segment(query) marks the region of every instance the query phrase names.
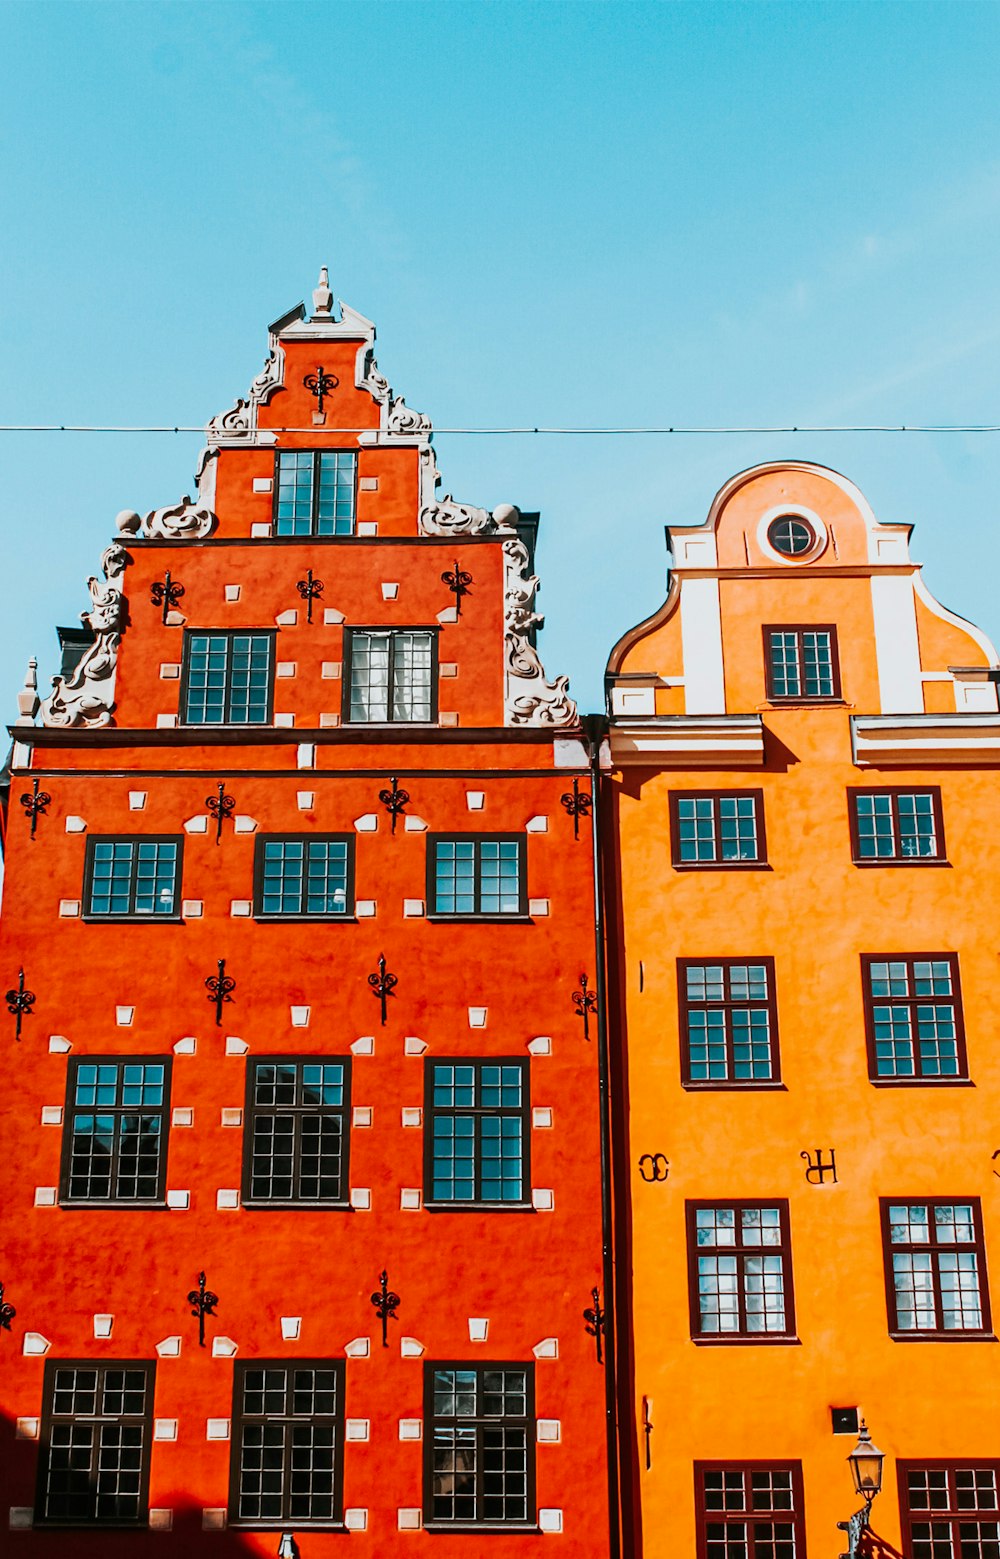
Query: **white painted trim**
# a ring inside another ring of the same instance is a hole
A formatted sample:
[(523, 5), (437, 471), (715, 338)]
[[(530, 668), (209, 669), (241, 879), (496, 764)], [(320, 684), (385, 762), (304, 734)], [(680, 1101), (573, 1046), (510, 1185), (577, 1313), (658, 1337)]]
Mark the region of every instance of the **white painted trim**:
[(944, 621), (968, 634), (986, 655), (990, 667), (1000, 667), (1000, 658), (993, 643), (983, 631), (970, 622), (953, 613), (934, 598), (923, 581), (922, 573), (919, 569), (914, 576), (914, 590), (916, 594), (932, 613)]
[(683, 667), (685, 682), (685, 711), (688, 715), (725, 713), (725, 700), (719, 582), (716, 578), (682, 579), (680, 591), (680, 607)]
[(907, 575), (879, 574), (870, 578), (881, 710), (883, 714), (906, 713), (923, 713), (923, 694), (920, 670), (920, 655), (912, 581)]

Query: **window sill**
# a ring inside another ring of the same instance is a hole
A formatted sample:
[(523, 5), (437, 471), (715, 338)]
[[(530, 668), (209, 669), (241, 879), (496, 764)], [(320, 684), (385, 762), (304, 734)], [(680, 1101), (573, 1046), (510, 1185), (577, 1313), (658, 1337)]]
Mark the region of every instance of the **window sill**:
[(46, 1531), (121, 1530), (149, 1530), (148, 1519), (148, 1511), (138, 1519), (114, 1521), (95, 1517), (87, 1520), (63, 1521), (45, 1518), (36, 1514), (33, 1519), (33, 1529)]
[(356, 914), (340, 913), (326, 915), (310, 914), (295, 914), (267, 915), (255, 912), (251, 919), (260, 924), (320, 923), (329, 924), (357, 924), (357, 918)]
[(889, 1330), (890, 1340), (903, 1343), (994, 1343), (999, 1340), (994, 1333), (978, 1332), (902, 1332)]
[(252, 1200), (243, 1198), (241, 1193), (241, 1207), (248, 1211), (317, 1212), (317, 1213), (353, 1211), (352, 1204), (347, 1200), (314, 1202), (273, 1200)]
[(513, 914), (462, 914), (428, 913), (424, 918), (428, 921), (440, 924), (462, 924), (475, 923), (504, 924), (534, 924), (534, 919), (531, 915), (523, 913)]
[(275, 1521), (242, 1521), (229, 1517), (227, 1521), (227, 1529), (242, 1531), (283, 1532), (291, 1530), (307, 1532), (346, 1533), (348, 1530), (342, 1521), (320, 1522), (313, 1522), (300, 1518), (291, 1518)]
[(479, 1523), (449, 1523), (424, 1520), (422, 1530), (437, 1534), (458, 1533), (467, 1534), (472, 1533), (501, 1535), (507, 1532), (530, 1533), (540, 1533), (541, 1529), (536, 1523), (505, 1522), (493, 1524)]
[(869, 1077), (872, 1086), (879, 1088), (912, 1088), (917, 1087), (937, 1089), (944, 1088), (973, 1088), (977, 1085), (970, 1078), (952, 1077)]
[(779, 1080), (755, 1081), (704, 1081), (688, 1080), (681, 1083), (686, 1091), (699, 1093), (704, 1092), (748, 1092), (752, 1093), (765, 1092), (787, 1092), (787, 1086)]
[(738, 860), (734, 861), (698, 861), (684, 862), (676, 861), (672, 862), (673, 869), (680, 872), (703, 871), (769, 871), (773, 869), (770, 863), (764, 860), (751, 861), (747, 860)]
[(951, 868), (951, 863), (947, 858), (931, 857), (904, 857), (896, 858), (885, 857), (877, 858), (853, 859), (853, 863), (856, 867), (865, 869), (883, 867), (895, 868), (924, 867)]
[(160, 915), (104, 915), (86, 912), (79, 917), (85, 923), (99, 925), (180, 925), (185, 923), (181, 914)]
[(775, 1346), (801, 1346), (801, 1339), (796, 1335), (776, 1335), (744, 1336), (696, 1336), (691, 1339), (696, 1346), (719, 1347)]
[(500, 1213), (524, 1213), (533, 1214), (536, 1210), (531, 1202), (478, 1202), (440, 1203), (424, 1199), (423, 1207), (426, 1211), (436, 1213), (462, 1213), (477, 1212)]
[(57, 1204), (60, 1209), (68, 1211), (79, 1210), (99, 1210), (131, 1212), (136, 1211), (168, 1211), (166, 1200), (99, 1200), (71, 1199), (60, 1196)]
[(772, 697), (757, 707), (761, 710), (766, 711), (791, 707), (818, 707), (855, 708), (854, 704), (839, 696), (804, 696)]

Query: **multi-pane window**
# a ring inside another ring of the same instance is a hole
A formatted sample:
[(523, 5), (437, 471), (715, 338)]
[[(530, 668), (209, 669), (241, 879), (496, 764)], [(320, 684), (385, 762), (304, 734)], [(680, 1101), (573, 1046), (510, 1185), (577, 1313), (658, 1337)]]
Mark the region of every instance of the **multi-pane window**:
[(428, 895), (430, 914), (435, 915), (478, 916), (522, 915), (527, 912), (524, 835), (498, 835), (490, 836), (461, 835), (457, 836), (430, 836), (428, 840)]
[(733, 866), (761, 864), (766, 861), (762, 791), (720, 793), (670, 792), (672, 856), (674, 866)]
[(801, 1466), (799, 1462), (780, 1464), (753, 1462), (746, 1464), (724, 1463), (695, 1463), (695, 1485), (698, 1559), (804, 1559), (805, 1545)]
[(149, 919), (177, 915), (180, 892), (182, 841), (180, 837), (130, 837), (120, 838), (92, 836), (87, 841), (84, 889), (84, 915), (112, 919)]
[(255, 914), (258, 918), (275, 917), (332, 918), (346, 915), (353, 909), (353, 839), (345, 835), (258, 835), (255, 859)]
[(235, 1365), (229, 1522), (247, 1527), (304, 1526), (336, 1527), (342, 1524), (342, 1452), (344, 1409), (344, 1366), (341, 1360), (297, 1360), (293, 1362), (259, 1361)]
[(354, 529), (357, 454), (349, 451), (321, 451), (294, 450), (278, 452), (274, 534), (281, 536), (350, 536)]
[(755, 959), (678, 960), (682, 1074), (686, 1086), (752, 1085), (777, 1082), (780, 1076), (773, 958), (764, 957)]
[(70, 1059), (63, 1153), (61, 1197), (64, 1202), (140, 1203), (162, 1201), (164, 1195), (171, 1058), (97, 1057)]
[(770, 626), (764, 628), (767, 697), (772, 700), (840, 698), (840, 688), (836, 631), (834, 626)]
[(919, 1464), (900, 1460), (897, 1466), (900, 1488), (904, 1549), (911, 1559), (996, 1559), (1000, 1552), (1000, 1461), (984, 1459), (957, 1464), (935, 1461)]
[(870, 1074), (872, 1080), (932, 1081), (967, 1077), (967, 1070), (957, 956), (941, 953), (926, 955), (862, 955), (862, 973)]
[(271, 720), (274, 634), (268, 632), (187, 632), (184, 643), (185, 658), (182, 703), (182, 721), (190, 725), (242, 724), (266, 724)]
[(990, 1333), (990, 1318), (980, 1204), (977, 1197), (958, 1202), (929, 1199), (915, 1204), (882, 1198), (883, 1235), (886, 1269), (890, 1332), (899, 1337), (953, 1336)]
[(155, 1369), (153, 1362), (106, 1363), (49, 1361), (45, 1365), (43, 1425), (35, 1520), (40, 1524), (75, 1526), (141, 1524), (147, 1520), (148, 1480)]
[(248, 1203), (341, 1204), (346, 1200), (350, 1093), (350, 1064), (348, 1059), (276, 1057), (253, 1060), (248, 1068), (244, 1179), (244, 1198)]
[(490, 1364), (471, 1367), (466, 1364), (428, 1364), (425, 1368), (425, 1426), (425, 1449), (428, 1489), (425, 1524), (451, 1527), (534, 1524), (533, 1372), (525, 1365)]
[(937, 787), (920, 791), (893, 789), (849, 792), (851, 836), (854, 862), (859, 865), (880, 864), (914, 864), (945, 859), (940, 791)]
[(436, 634), (428, 630), (355, 630), (348, 632), (349, 676), (346, 680), (347, 718), (354, 723), (405, 722), (429, 722), (436, 718)]
[(746, 1340), (757, 1341), (794, 1336), (794, 1321), (787, 1202), (764, 1205), (741, 1203), (723, 1204), (688, 1203), (688, 1223), (692, 1336), (697, 1340), (732, 1341)]
[(528, 1196), (528, 1063), (520, 1060), (497, 1060), (430, 1061), (426, 1066), (426, 1200), (438, 1204), (524, 1204)]

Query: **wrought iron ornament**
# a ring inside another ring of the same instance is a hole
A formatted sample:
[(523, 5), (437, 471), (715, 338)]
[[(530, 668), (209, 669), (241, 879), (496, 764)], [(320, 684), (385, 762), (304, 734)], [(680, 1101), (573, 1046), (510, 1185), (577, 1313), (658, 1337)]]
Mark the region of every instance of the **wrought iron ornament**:
[(833, 1148), (826, 1150), (827, 1156), (824, 1160), (824, 1150), (816, 1148), (812, 1154), (804, 1149), (799, 1156), (808, 1163), (804, 1174), (808, 1183), (812, 1185), (823, 1185), (829, 1175), (833, 1183), (838, 1183), (835, 1153)]
[(36, 776), (33, 781), (32, 791), (23, 793), (19, 799), (20, 804), (25, 810), (26, 817), (30, 819), (30, 838), (34, 840), (36, 833), (37, 819), (39, 815), (44, 815), (52, 799), (50, 794), (40, 789), (40, 781)]
[(324, 409), (324, 398), (330, 391), (338, 386), (339, 380), (336, 375), (328, 374), (323, 367), (319, 366), (314, 374), (308, 374), (304, 377), (302, 382), (304, 386), (317, 400), (317, 409), (321, 414)]
[(162, 623), (167, 626), (169, 612), (176, 607), (178, 603), (185, 593), (184, 587), (180, 582), (173, 580), (168, 570), (163, 581), (157, 581), (150, 584), (150, 599), (153, 606), (162, 606)]
[(664, 1153), (645, 1153), (638, 1160), (638, 1167), (641, 1178), (647, 1182), (654, 1182), (667, 1181), (669, 1174), (669, 1161)]
[(5, 998), (8, 1010), (16, 1018), (15, 1039), (21, 1041), (22, 1021), (25, 1015), (32, 1015), (32, 1009), (36, 1000), (35, 993), (25, 988), (25, 974), (22, 966), (19, 970), (18, 986), (7, 991)]
[(205, 983), (208, 993), (208, 999), (215, 1002), (216, 1009), (216, 1025), (221, 1026), (223, 1005), (232, 1001), (232, 992), (236, 986), (235, 979), (225, 974), (226, 960), (220, 959), (217, 965), (218, 971), (217, 976), (206, 977)]
[(863, 1539), (868, 1529), (870, 1517), (870, 1508), (867, 1504), (864, 1509), (855, 1512), (847, 1522), (837, 1522), (838, 1529), (847, 1533), (849, 1546), (847, 1555), (841, 1555), (839, 1559), (856, 1559), (856, 1556), (863, 1552)]
[(324, 589), (324, 582), (320, 579), (315, 579), (311, 567), (307, 572), (306, 579), (298, 581), (296, 587), (301, 597), (307, 604), (307, 622), (312, 624), (313, 616), (313, 600), (321, 597)]
[(646, 1470), (650, 1470), (652, 1465), (651, 1450), (651, 1437), (654, 1427), (651, 1417), (651, 1405), (649, 1399), (644, 1395), (642, 1400), (643, 1422), (643, 1431), (645, 1442), (645, 1462)]
[(588, 979), (585, 973), (580, 974), (580, 988), (573, 992), (572, 999), (578, 1016), (582, 1017), (584, 1026), (584, 1038), (589, 1041), (589, 1014), (597, 1012), (597, 994), (588, 988)]
[(217, 845), (221, 843), (223, 822), (231, 818), (235, 809), (236, 802), (234, 797), (226, 792), (224, 782), (219, 782), (217, 796), (207, 797), (205, 804), (208, 810), (216, 819), (217, 824), (216, 837)]
[(592, 805), (592, 797), (590, 793), (580, 790), (579, 779), (575, 777), (573, 781), (573, 790), (562, 795), (560, 799), (561, 803), (569, 815), (573, 818), (575, 839), (579, 839), (579, 823), (581, 817), (589, 817)]
[(605, 1325), (605, 1312), (601, 1305), (599, 1289), (595, 1286), (591, 1292), (593, 1304), (583, 1312), (587, 1333), (595, 1337), (597, 1362), (603, 1364), (602, 1338)]
[(371, 1294), (371, 1301), (381, 1322), (382, 1328), (382, 1343), (384, 1347), (388, 1347), (388, 1340), (387, 1331), (389, 1319), (397, 1319), (396, 1310), (401, 1302), (400, 1296), (388, 1288), (387, 1270), (383, 1268), (379, 1280), (380, 1285), (379, 1290)]
[(189, 1292), (188, 1297), (188, 1303), (192, 1306), (191, 1315), (198, 1319), (199, 1327), (199, 1343), (200, 1347), (205, 1347), (205, 1314), (216, 1316), (215, 1306), (219, 1303), (218, 1295), (206, 1288), (206, 1274), (204, 1270), (199, 1273), (198, 1280), (198, 1288)]
[(398, 979), (394, 974), (387, 972), (385, 954), (380, 954), (378, 962), (378, 972), (369, 974), (368, 982), (375, 996), (381, 1001), (381, 1022), (384, 1027), (387, 1022), (387, 999), (393, 995)]
[(14, 1306), (4, 1300), (5, 1285), (0, 1281), (0, 1328), (11, 1331), (11, 1322), (15, 1317), (17, 1312)]
[(470, 593), (470, 587), (473, 582), (473, 576), (468, 572), (461, 569), (456, 558), (453, 570), (442, 572), (441, 579), (456, 597), (455, 613), (458, 618), (461, 614), (461, 606), (462, 598)]
[(390, 779), (390, 788), (381, 790), (379, 794), (379, 799), (391, 816), (391, 830), (394, 835), (396, 829), (397, 816), (405, 814), (405, 808), (411, 798), (407, 791), (398, 787), (397, 778), (393, 775)]

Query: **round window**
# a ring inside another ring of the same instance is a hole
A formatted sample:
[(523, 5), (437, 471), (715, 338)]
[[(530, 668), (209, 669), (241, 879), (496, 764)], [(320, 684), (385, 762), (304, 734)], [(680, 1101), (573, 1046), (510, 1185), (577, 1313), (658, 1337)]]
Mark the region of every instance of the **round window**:
[(773, 520), (767, 529), (767, 539), (776, 552), (788, 557), (799, 557), (811, 551), (817, 542), (816, 534), (811, 524), (800, 516), (786, 515)]

